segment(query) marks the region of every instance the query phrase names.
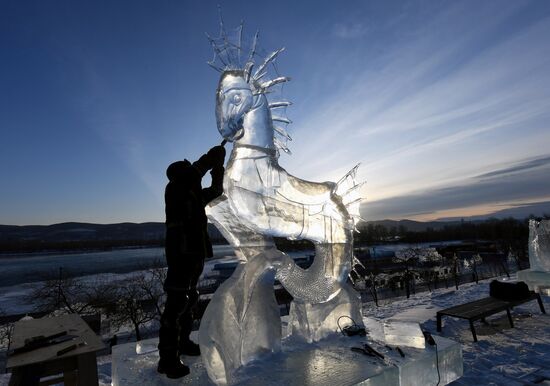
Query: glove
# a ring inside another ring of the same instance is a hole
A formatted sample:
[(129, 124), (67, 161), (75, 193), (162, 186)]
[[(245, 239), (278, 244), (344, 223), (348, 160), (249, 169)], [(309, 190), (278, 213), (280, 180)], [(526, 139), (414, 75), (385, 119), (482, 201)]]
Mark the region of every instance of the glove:
[(215, 146), (208, 151), (207, 156), (211, 162), (212, 167), (217, 166), (223, 166), (226, 153), (225, 149), (223, 146), (219, 145)]

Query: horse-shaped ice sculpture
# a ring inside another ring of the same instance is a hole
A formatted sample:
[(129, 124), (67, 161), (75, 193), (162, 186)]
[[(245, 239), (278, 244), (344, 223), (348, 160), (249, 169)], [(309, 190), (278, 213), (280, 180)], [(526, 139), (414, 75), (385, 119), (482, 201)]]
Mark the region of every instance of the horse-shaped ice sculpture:
[[(285, 142), (291, 139), (281, 125), (289, 122), (287, 118), (273, 113), (289, 105), (286, 101), (269, 103), (266, 95), (272, 87), (290, 79), (284, 76), (265, 80), (268, 67), (283, 49), (278, 50), (269, 55), (255, 68), (256, 36), (250, 53), (244, 65), (240, 65), (242, 24), (237, 45), (229, 42), (222, 25), (221, 43), (211, 40), (216, 55), (223, 64), (218, 68), (214, 62), (209, 63), (221, 72), (216, 97), (216, 114), (218, 130), (225, 140), (234, 143), (224, 177), (224, 194), (208, 206), (207, 213), (210, 219), (233, 246), (243, 262), (231, 277), (217, 290), (202, 319), (199, 336), (203, 361), (211, 379), (218, 384), (231, 383), (234, 372), (240, 367), (263, 354), (280, 350), (281, 326), (278, 306), (273, 293), (273, 282), (275, 276), (294, 298), (289, 315), (288, 335), (311, 342), (321, 339), (337, 330), (337, 318), (343, 315), (351, 316), (356, 322), (361, 322), (360, 303), (357, 295), (347, 281), (353, 260), (353, 233), (355, 220), (359, 215), (359, 185), (355, 183), (356, 167), (337, 183), (328, 182), (316, 183), (294, 177), (278, 164), (279, 149), (288, 152)], [(273, 240), (273, 236), (313, 241), (316, 251), (314, 262), (308, 269), (300, 269), (291, 258), (276, 249)]]

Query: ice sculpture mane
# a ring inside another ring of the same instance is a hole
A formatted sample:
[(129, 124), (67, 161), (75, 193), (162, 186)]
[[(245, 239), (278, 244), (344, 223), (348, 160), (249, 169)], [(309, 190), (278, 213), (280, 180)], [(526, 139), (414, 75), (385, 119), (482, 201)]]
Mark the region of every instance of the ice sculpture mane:
[[(224, 120), (223, 112), (230, 106), (236, 109), (235, 115), (243, 116), (243, 112), (249, 113), (258, 109), (281, 110), (292, 104), (287, 101), (274, 102), (269, 104), (265, 95), (271, 91), (274, 86), (287, 82), (291, 78), (284, 76), (279, 76), (269, 79), (269, 67), (274, 64), (277, 57), (285, 48), (281, 48), (264, 57), (258, 67), (255, 61), (258, 56), (257, 47), (259, 32), (255, 34), (251, 47), (244, 63), (242, 59), (243, 45), (242, 41), (243, 23), (237, 28), (236, 44), (232, 42), (226, 33), (220, 14), (220, 38), (214, 39), (206, 34), (214, 50), (214, 58), (207, 63), (213, 68), (222, 74), (216, 95), (216, 113), (218, 128), (223, 137), (232, 141), (238, 139), (244, 132), (235, 128), (243, 124), (232, 120)], [(290, 154), (287, 143), (291, 139), (284, 127), (291, 122), (283, 115), (269, 114), (269, 120), (264, 121), (262, 127), (255, 128), (257, 132), (262, 132), (266, 148), (270, 144)], [(255, 127), (255, 124), (248, 124), (249, 128)], [(263, 110), (259, 115), (266, 114)], [(275, 126), (273, 122), (279, 123)], [(268, 127), (264, 127), (267, 123)]]
[[(285, 101), (269, 103), (266, 95), (272, 87), (290, 79), (281, 75), (267, 80), (268, 68), (283, 49), (279, 49), (268, 55), (254, 71), (257, 39), (256, 35), (246, 62), (241, 66), (242, 23), (238, 31), (238, 43), (231, 43), (221, 23), (221, 37), (216, 40), (209, 37), (216, 57), (209, 64), (221, 73), (216, 95), (216, 115), (218, 130), (224, 139), (234, 144), (224, 177), (224, 195), (210, 204), (206, 211), (210, 219), (233, 246), (243, 262), (228, 281), (217, 290), (203, 317), (199, 337), (203, 359), (210, 378), (218, 384), (231, 383), (232, 375), (239, 367), (263, 355), (280, 349), (281, 329), (278, 306), (273, 294), (273, 282), (275, 276), (293, 297), (287, 334), (294, 338), (310, 342), (318, 340), (336, 331), (338, 317), (345, 315), (361, 321), (360, 306), (357, 295), (347, 281), (353, 260), (353, 232), (359, 213), (359, 185), (355, 181), (357, 166), (337, 183), (328, 182), (316, 183), (294, 177), (278, 164), (279, 149), (289, 153), (286, 143), (291, 138), (281, 126), (290, 122), (286, 117), (273, 114), (271, 110), (287, 107), (290, 103)], [(316, 257), (311, 267), (305, 270), (297, 266), (292, 259), (275, 248), (272, 236), (313, 241), (316, 249)]]

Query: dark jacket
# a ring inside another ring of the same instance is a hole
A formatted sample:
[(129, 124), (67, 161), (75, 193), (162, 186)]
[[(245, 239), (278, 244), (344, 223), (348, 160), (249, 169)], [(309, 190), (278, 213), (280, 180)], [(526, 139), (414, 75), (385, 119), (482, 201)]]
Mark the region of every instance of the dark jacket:
[[(164, 287), (179, 288), (194, 286), (202, 270), (205, 258), (213, 256), (212, 247), (207, 230), (207, 219), (204, 208), (211, 201), (223, 193), (223, 165), (213, 165), (214, 161), (204, 154), (199, 160), (192, 164), (187, 160), (175, 162), (168, 167), (167, 174), (169, 181), (165, 191), (166, 233), (166, 245), (165, 249), (168, 268), (168, 276)], [(201, 180), (208, 170), (211, 170), (212, 186), (202, 189)]]

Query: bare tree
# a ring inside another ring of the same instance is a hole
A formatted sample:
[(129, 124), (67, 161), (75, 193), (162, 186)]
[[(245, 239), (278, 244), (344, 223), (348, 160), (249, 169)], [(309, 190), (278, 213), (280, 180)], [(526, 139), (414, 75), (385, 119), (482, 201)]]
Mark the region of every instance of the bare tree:
[[(432, 284), (434, 284), (434, 279), (434, 274), (436, 274), (433, 270), (429, 269), (425, 269), (427, 270), (423, 270), (420, 276), (421, 276), (423, 282), (427, 285), (429, 292), (432, 292)], [(435, 285), (434, 285), (434, 289), (435, 289)]]
[(91, 282), (87, 282), (80, 278), (73, 278), (63, 274), (60, 268), (59, 275), (50, 275), (50, 277), (38, 284), (29, 294), (25, 296), (25, 300), (34, 306), (35, 310), (41, 312), (50, 312), (56, 310), (65, 310), (70, 313), (75, 313), (80, 314), (94, 312), (105, 303), (109, 301), (109, 293), (106, 289), (106, 285), (97, 281)]
[(451, 270), (456, 289), (457, 290), (459, 289), (460, 281), (460, 268), (461, 270), (460, 260), (456, 253), (454, 253), (451, 259), (452, 270), (451, 268)]
[(379, 269), (376, 264), (369, 265), (369, 268), (366, 268), (358, 259), (354, 257), (354, 262), (352, 271), (350, 273), (350, 278), (355, 286), (359, 278), (363, 284), (364, 282), (364, 289), (368, 288), (375, 303), (377, 307), (379, 306), (376, 280), (378, 275), (381, 273)]
[(464, 267), (466, 270), (471, 272), (472, 274), (473, 279), (478, 285), (479, 281), (479, 267), (482, 263), (483, 261), (480, 255), (479, 254), (475, 254), (472, 258), (468, 259), (464, 259), (463, 263)]
[(506, 274), (507, 278), (510, 278), (510, 270), (508, 264), (508, 256), (500, 255), (496, 257), (496, 263), (500, 270)]
[(153, 305), (156, 313), (156, 318), (160, 321), (165, 300), (163, 287), (167, 274), (167, 270), (165, 266), (163, 266), (160, 260), (156, 260), (153, 264), (147, 271), (146, 275), (141, 275), (138, 280), (147, 300)]
[(515, 272), (521, 270), (521, 263), (519, 257), (520, 256), (511, 249), (510, 247), (507, 256), (507, 264), (510, 269), (510, 270)]
[(393, 261), (401, 265), (401, 271), (399, 275), (404, 285), (407, 298), (410, 298), (411, 290), (415, 294), (415, 279), (420, 275), (417, 271), (417, 265), (426, 253), (423, 248), (407, 248), (402, 250), (397, 251)]
[(4, 309), (0, 307), (0, 347), (8, 347), (10, 343), (11, 339), (11, 335), (13, 330), (13, 323), (8, 322), (4, 320), (6, 318), (7, 314)]
[(442, 265), (443, 261), (443, 257), (439, 254), (435, 248), (424, 248), (422, 249), (417, 249), (414, 251), (418, 256), (418, 263), (422, 269), (422, 273), (421, 275), (424, 281), (427, 285), (430, 292), (438, 286), (439, 278), (439, 271)]
[(136, 334), (137, 341), (141, 339), (141, 329), (143, 325), (155, 319), (160, 320), (163, 307), (163, 283), (166, 277), (166, 270), (158, 261), (150, 268), (123, 280), (107, 282), (85, 280), (81, 278), (70, 278), (60, 270), (59, 275), (51, 275), (38, 285), (26, 297), (26, 301), (33, 304), (36, 311), (50, 312), (56, 310), (63, 310), (67, 312), (80, 314), (100, 311), (104, 311), (111, 320), (111, 324), (116, 328), (131, 324)]
[(152, 285), (153, 281), (150, 274), (140, 273), (116, 284), (111, 291), (115, 295), (115, 300), (112, 305), (107, 309), (107, 313), (111, 321), (111, 325), (117, 328), (121, 328), (127, 325), (131, 325), (134, 330), (137, 341), (142, 340), (142, 329), (144, 325), (158, 318), (161, 311), (159, 301), (161, 295), (157, 291)]
[(379, 306), (378, 297), (377, 286), (377, 282), (376, 280), (379, 273), (377, 270), (369, 270), (367, 276), (365, 276), (366, 281), (370, 290), (372, 296), (377, 307)]

